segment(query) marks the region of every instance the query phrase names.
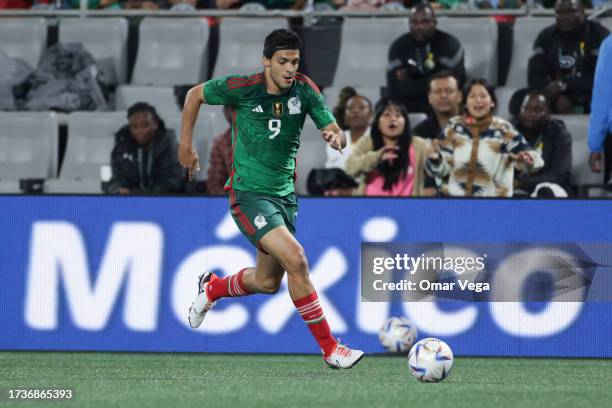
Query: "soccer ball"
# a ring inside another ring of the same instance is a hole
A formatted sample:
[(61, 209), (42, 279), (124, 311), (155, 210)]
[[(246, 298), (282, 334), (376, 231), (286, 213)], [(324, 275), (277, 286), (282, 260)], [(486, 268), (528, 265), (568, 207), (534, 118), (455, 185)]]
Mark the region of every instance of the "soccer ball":
[(427, 338), (421, 340), (414, 345), (410, 351), (408, 357), (408, 363), (411, 374), (415, 376), (419, 381), (426, 382), (439, 382), (445, 379), (449, 375), (453, 365), (453, 353), (449, 346), (444, 342), (438, 339), (432, 338)]
[(379, 331), (379, 339), (381, 343), (389, 352), (398, 353), (404, 353), (408, 352), (416, 340), (417, 336), (417, 330), (414, 324), (406, 317), (392, 317), (387, 319)]

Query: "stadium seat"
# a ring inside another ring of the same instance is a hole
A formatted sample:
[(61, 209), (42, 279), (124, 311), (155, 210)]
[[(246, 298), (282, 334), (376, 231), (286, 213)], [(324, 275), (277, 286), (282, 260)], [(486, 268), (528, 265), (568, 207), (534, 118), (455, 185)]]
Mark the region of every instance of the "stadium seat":
[(592, 187), (587, 190), (587, 196), (591, 198), (601, 198), (612, 199), (612, 192), (602, 186), (600, 187)]
[(573, 141), (582, 141), (586, 144), (588, 139), (588, 135), (589, 115), (563, 115), (555, 114), (551, 116), (556, 119), (562, 120), (565, 124), (567, 129), (571, 133)]
[(593, 173), (590, 168), (588, 161), (589, 155), (589, 149), (586, 140), (574, 141), (573, 139), (572, 144), (572, 164), (571, 173), (574, 184), (578, 186), (587, 185), (601, 185), (603, 181), (603, 177), (601, 173)]
[(20, 58), (33, 68), (37, 67), (41, 56), (46, 47), (47, 37), (47, 26), (45, 18), (28, 18), (22, 19), (2, 18), (0, 25), (0, 51), (12, 58)]
[(612, 17), (606, 17), (601, 20), (600, 23), (605, 27), (611, 32), (612, 32)]
[(153, 85), (164, 86), (197, 84), (207, 78), (209, 29), (207, 21), (201, 18), (144, 18), (140, 25), (138, 51), (131, 84), (138, 85)]
[(527, 72), (529, 59), (532, 55), (533, 45), (540, 31), (549, 26), (555, 23), (554, 17), (527, 17), (523, 18), (517, 18), (514, 25), (513, 36), (512, 55), (510, 65), (506, 82), (506, 86), (518, 89), (527, 87)]
[(204, 112), (205, 116), (204, 115), (203, 120), (207, 120), (211, 122), (215, 137), (226, 130), (230, 125), (224, 115), (222, 106), (217, 106), (207, 105), (201, 108), (201, 112)]
[[(213, 117), (215, 114), (215, 110), (209, 110), (200, 113), (193, 135), (193, 145), (198, 153), (200, 164), (200, 171), (195, 173), (194, 178), (198, 181), (202, 181), (206, 179), (209, 164), (210, 152), (212, 145), (212, 141), (216, 135), (213, 125)], [(171, 112), (160, 112), (159, 114), (168, 129), (174, 130), (177, 140), (177, 144), (180, 140), (180, 133), (182, 118), (182, 113), (170, 111)]]
[(497, 47), (498, 31), (497, 24), (494, 19), (489, 17), (481, 18), (476, 17), (474, 18), (438, 18), (437, 28), (455, 36), (461, 44), (465, 52), (464, 57), (467, 78), (484, 78), (488, 80), (493, 84), (497, 84)]
[(44, 192), (49, 193), (61, 193), (94, 194), (102, 192), (101, 188), (100, 171), (101, 166), (110, 164), (110, 157), (114, 144), (114, 135), (127, 121), (125, 112), (76, 112), (68, 115), (68, 140), (65, 155), (58, 179), (45, 181)]
[(427, 118), (427, 115), (424, 113), (409, 113), (409, 118), (411, 130), (415, 130), (413, 129), (421, 122)]
[(300, 139), (300, 147), (298, 151), (296, 169), (297, 176), (296, 185), (296, 192), (300, 195), (307, 195), (308, 193), (306, 185), (308, 176), (311, 170), (315, 168), (324, 168), (326, 160), (326, 144), (322, 138), (321, 133), (316, 127), (313, 121), (307, 117)]
[(97, 62), (108, 60), (113, 64), (117, 78), (117, 83), (125, 83), (127, 79), (127, 48), (128, 26), (127, 19), (118, 17), (112, 18), (62, 19), (59, 26), (59, 42), (64, 43), (70, 43), (74, 42), (81, 43), (88, 52), (95, 58)]
[(388, 63), (388, 51), (392, 42), (401, 35), (408, 31), (408, 20), (404, 18), (385, 18), (375, 19), (354, 18), (346, 17), (342, 27), (342, 38), (339, 58), (333, 82), (333, 87), (340, 88), (347, 85), (360, 86), (371, 88), (384, 86), (386, 82), (386, 70)]
[(288, 28), (288, 23), (286, 19), (282, 18), (260, 18), (254, 19), (232, 18), (223, 18), (220, 27), (220, 41), (218, 54), (213, 77), (218, 77), (233, 74), (246, 74), (264, 71), (261, 62), (264, 39), (273, 29), (282, 28)]
[(496, 116), (500, 117), (507, 120), (511, 120), (511, 115), (509, 107), (509, 104), (513, 94), (518, 90), (512, 87), (507, 87), (499, 87), (495, 89), (495, 92), (497, 100), (497, 107)]
[(178, 111), (180, 110), (176, 100), (173, 87), (134, 86), (130, 85), (123, 85), (118, 87), (116, 92), (115, 107), (116, 110), (127, 110), (129, 107), (138, 102), (146, 102), (155, 107), (159, 111)]
[(45, 179), (56, 177), (58, 161), (58, 122), (56, 114), (52, 112), (42, 112), (28, 113), (24, 112), (14, 113), (0, 112), (0, 193), (20, 193), (19, 179)]
[(589, 115), (553, 115), (554, 118), (563, 120), (568, 130), (572, 136), (572, 167), (571, 172), (575, 184), (579, 186), (583, 185), (602, 184), (602, 177), (601, 173), (593, 173), (590, 169), (588, 162), (589, 153), (588, 142), (588, 137)]

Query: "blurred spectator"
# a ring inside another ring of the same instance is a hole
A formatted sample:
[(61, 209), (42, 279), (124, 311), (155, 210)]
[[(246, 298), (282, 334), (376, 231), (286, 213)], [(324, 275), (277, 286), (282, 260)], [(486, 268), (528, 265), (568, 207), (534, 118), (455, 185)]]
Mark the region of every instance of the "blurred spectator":
[(545, 165), (537, 172), (530, 174), (520, 174), (514, 178), (515, 196), (518, 189), (530, 195), (536, 190), (541, 194), (548, 190), (536, 188), (545, 182), (554, 197), (566, 197), (571, 190), (570, 179), (570, 174), (572, 159), (572, 143), (571, 136), (562, 120), (550, 119), (550, 111), (549, 102), (542, 91), (531, 91), (524, 98), (519, 115), (512, 122), (527, 141), (542, 157)]
[(482, 9), (515, 9), (519, 8), (525, 4), (525, 0), (477, 0), (473, 2), (477, 8)]
[(0, 0), (0, 9), (29, 9), (32, 7), (33, 1), (31, 0)]
[(165, 3), (160, 0), (127, 0), (123, 5), (123, 9), (135, 9), (154, 10), (163, 9)]
[[(588, 9), (597, 7), (602, 5), (611, 1), (612, 0), (579, 0), (584, 9)], [(555, 8), (556, 0), (536, 0), (536, 5), (540, 5), (544, 8), (550, 9)]]
[[(231, 125), (226, 130), (215, 138), (212, 145), (208, 170), (207, 174), (206, 189), (208, 194), (215, 195), (225, 195), (224, 186), (231, 173), (233, 161), (232, 156), (233, 151), (231, 135)], [(223, 112), (228, 123), (231, 123), (231, 108), (225, 105)]]
[[(304, 9), (305, 5), (307, 4), (307, 0), (260, 0), (255, 2), (263, 4), (268, 9), (279, 9), (300, 10)], [(314, 4), (328, 4), (331, 8), (335, 8), (344, 4), (344, 0), (314, 0)]]
[(341, 89), (339, 93), (337, 102), (332, 112), (337, 121), (337, 123), (341, 129), (346, 130), (347, 126), (345, 123), (344, 119), (346, 108), (347, 103), (350, 98), (357, 95), (357, 91), (352, 86), (348, 86)]
[(436, 18), (432, 8), (427, 2), (422, 2), (413, 7), (410, 12), (410, 32), (401, 36), (393, 42), (390, 48), (388, 58), (387, 85), (390, 98), (398, 100), (405, 104), (409, 112), (429, 112), (430, 108), (427, 102), (427, 82), (430, 76), (436, 72), (444, 70), (451, 70), (461, 84), (465, 79), (464, 59), (464, 52), (458, 40), (453, 36), (436, 29)]
[(590, 3), (591, 7), (587, 7), (589, 8), (593, 8), (594, 9), (598, 8), (612, 5), (612, 0), (591, 0)]
[(129, 108), (127, 114), (129, 124), (124, 126), (115, 134), (115, 145), (111, 154), (112, 178), (105, 189), (107, 193), (113, 194), (164, 193), (176, 193), (184, 191), (185, 183), (185, 173), (178, 161), (178, 149), (175, 133), (171, 130), (167, 129), (153, 106), (143, 102), (138, 102)]
[(533, 46), (534, 55), (530, 58), (528, 68), (528, 81), (530, 89), (543, 89), (552, 102), (553, 112), (565, 114), (570, 113), (586, 113), (590, 112), (591, 93), (595, 68), (600, 45), (603, 40), (608, 34), (608, 30), (597, 22), (586, 20), (584, 14), (582, 6), (578, 0), (557, 0), (555, 7), (556, 23), (540, 32)]
[[(121, 9), (121, 5), (119, 0), (88, 0), (88, 9)], [(62, 8), (80, 9), (80, 0), (61, 0)], [(52, 5), (55, 0), (49, 0)]]
[(439, 71), (431, 76), (428, 82), (428, 101), (434, 113), (428, 115), (428, 118), (419, 123), (415, 128), (413, 133), (418, 136), (429, 139), (439, 138), (443, 137), (442, 131), (447, 124), (449, 119), (459, 114), (461, 99), (461, 92), (456, 78), (451, 71)]
[[(209, 1), (213, 4), (215, 6), (210, 8), (225, 9), (235, 9), (239, 8), (250, 1), (234, 0), (207, 0)], [(263, 3), (263, 0), (260, 1), (256, 3)], [(198, 7), (201, 8), (205, 8), (203, 7)]]
[(346, 164), (346, 171), (351, 177), (360, 177), (360, 184), (354, 193), (358, 195), (375, 196), (424, 196), (424, 165), (428, 142), (411, 134), (408, 113), (405, 107), (401, 103), (390, 100), (382, 100), (377, 104), (375, 117), (371, 130), (371, 136), (363, 136), (353, 147), (353, 151)]
[(373, 114), (372, 103), (367, 97), (360, 95), (355, 95), (347, 101), (344, 119), (348, 128), (345, 132), (346, 140), (347, 144), (341, 153), (327, 145), (326, 150), (327, 155), (326, 168), (339, 168), (345, 171), (346, 160), (351, 155), (352, 147), (362, 136), (370, 136), (370, 122)]
[(444, 131), (445, 137), (441, 142), (433, 138), (428, 154), (426, 169), (430, 175), (443, 178), (449, 176), (448, 185), (443, 188), (443, 192), (452, 196), (513, 197), (514, 168), (527, 172), (540, 169), (544, 164), (540, 155), (529, 146), (523, 136), (515, 130), (511, 124), (503, 119), (493, 116), (493, 110), (497, 101), (492, 87), (484, 78), (468, 81), (463, 91), (462, 101), (466, 110), (465, 114), (452, 118)]
[(345, 4), (341, 6), (340, 5), (339, 9), (345, 11), (361, 11), (376, 10), (387, 2), (384, 0), (345, 0), (347, 1), (341, 0)]
[(609, 183), (612, 179), (612, 64), (612, 35), (609, 35), (602, 44), (595, 74), (589, 131), (589, 147), (591, 152), (589, 160), (592, 172), (601, 172), (602, 150), (605, 155), (604, 184)]
[(431, 1), (429, 2), (432, 7), (434, 10), (449, 9), (455, 8), (458, 4), (462, 2), (461, 0), (440, 0), (436, 1)]

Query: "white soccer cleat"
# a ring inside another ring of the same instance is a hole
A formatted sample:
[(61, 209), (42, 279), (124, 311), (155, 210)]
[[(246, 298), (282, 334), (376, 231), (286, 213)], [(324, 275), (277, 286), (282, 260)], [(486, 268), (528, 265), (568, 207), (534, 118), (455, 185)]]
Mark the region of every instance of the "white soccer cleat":
[(359, 350), (354, 350), (338, 342), (334, 351), (328, 356), (324, 357), (325, 361), (331, 369), (350, 369), (360, 361), (363, 357), (365, 355), (363, 351)]
[(202, 323), (207, 312), (214, 307), (217, 301), (209, 302), (206, 292), (206, 288), (211, 280), (212, 279), (216, 278), (216, 276), (209, 272), (207, 272), (199, 276), (198, 281), (198, 294), (196, 298), (193, 302), (189, 310), (189, 314), (188, 319), (189, 323), (192, 328), (198, 328)]

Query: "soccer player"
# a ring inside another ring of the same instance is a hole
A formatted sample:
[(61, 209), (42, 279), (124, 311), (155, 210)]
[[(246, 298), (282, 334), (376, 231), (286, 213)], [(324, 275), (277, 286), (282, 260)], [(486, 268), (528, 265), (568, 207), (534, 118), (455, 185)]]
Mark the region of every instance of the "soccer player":
[(232, 276), (220, 278), (208, 271), (198, 278), (198, 294), (189, 311), (189, 326), (196, 328), (200, 326), (206, 314), (220, 298), (244, 296), (256, 293), (272, 294), (277, 292), (286, 270), (290, 297), (322, 351), (325, 362), (332, 368), (351, 368), (364, 356), (363, 351), (351, 349), (335, 340), (330, 330), (309, 275), (308, 263), (303, 248), (294, 236), (297, 201), (294, 189), (295, 159), (299, 144), (299, 138), (307, 113), (321, 131), (322, 137), (332, 148), (340, 151), (346, 144), (345, 137), (315, 84), (306, 76), (297, 72), (300, 60), (300, 38), (291, 30), (279, 29), (272, 32), (265, 38), (262, 61), (264, 68), (263, 73), (241, 76), (235, 75), (214, 79), (190, 89), (185, 100), (178, 160), (188, 169), (190, 178), (199, 167), (197, 153), (192, 146), (192, 133), (201, 104), (229, 105), (232, 109), (233, 168), (225, 187), (229, 192), (231, 214), (239, 229), (257, 249), (256, 266), (244, 268)]

